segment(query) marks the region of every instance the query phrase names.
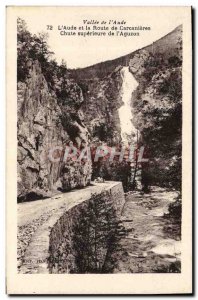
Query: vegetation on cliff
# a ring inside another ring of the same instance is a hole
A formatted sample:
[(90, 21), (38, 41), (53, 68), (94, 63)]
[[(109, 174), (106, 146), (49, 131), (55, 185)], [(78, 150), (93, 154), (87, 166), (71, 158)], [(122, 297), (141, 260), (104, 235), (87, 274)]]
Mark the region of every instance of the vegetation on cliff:
[(160, 40), (160, 44), (165, 43), (171, 45), (171, 53), (167, 53), (166, 49), (161, 48), (152, 52), (144, 50), (137, 53), (130, 62), (130, 69), (138, 80), (139, 85), (132, 97), (132, 101), (135, 114), (134, 122), (141, 135), (141, 143), (147, 146), (149, 153), (149, 165), (146, 171), (149, 178), (149, 183), (161, 186), (171, 187), (181, 190), (181, 162), (182, 140), (182, 45), (181, 36), (182, 32), (181, 27), (176, 30), (174, 44), (171, 36), (171, 44), (168, 36), (162, 40)]
[[(128, 66), (138, 82), (138, 87), (132, 96), (131, 105), (132, 103), (134, 119), (132, 121), (140, 134), (138, 142), (139, 147), (144, 146), (147, 158), (149, 158), (149, 164), (142, 164), (141, 169), (142, 185), (144, 191), (149, 191), (149, 185), (156, 185), (173, 188), (181, 190), (181, 158), (182, 144), (181, 140), (182, 130), (182, 27), (180, 26), (164, 37), (143, 49), (111, 61), (104, 62), (82, 69), (71, 70), (72, 74), (75, 78), (82, 88), (85, 100), (83, 107), (92, 140), (110, 145), (116, 146), (121, 143), (120, 132), (119, 118), (116, 111), (122, 104), (120, 95), (120, 91), (122, 82), (120, 75), (120, 69), (124, 66)], [(93, 176), (101, 176), (108, 180), (115, 180), (119, 177), (121, 177), (126, 191), (132, 188), (129, 175), (131, 166), (124, 163), (114, 168), (114, 164), (110, 164), (106, 161), (101, 161), (100, 164), (94, 165)], [(109, 94), (104, 92), (108, 90), (112, 92)], [(121, 173), (123, 168), (125, 172)]]
[(41, 33), (37, 36), (28, 32), (25, 22), (18, 18), (17, 45), (17, 85), (18, 135), (18, 201), (33, 200), (44, 197), (49, 197), (58, 190), (67, 191), (73, 188), (81, 188), (90, 183), (91, 175), (91, 162), (73, 161), (74, 160), (63, 161), (63, 157), (57, 162), (50, 160), (48, 156), (50, 151), (55, 147), (59, 147), (64, 150), (66, 146), (71, 141), (79, 146), (89, 144), (89, 134), (83, 122), (84, 116), (81, 107), (83, 100), (82, 91), (75, 81), (68, 78), (68, 73), (64, 62), (59, 66), (56, 61), (51, 59), (52, 52), (49, 49), (47, 42), (47, 34)]
[(171, 33), (149, 46), (114, 60), (100, 63), (83, 69), (69, 70), (64, 60), (59, 66), (53, 58), (53, 54), (47, 43), (47, 34), (43, 32), (37, 35), (32, 35), (27, 29), (25, 22), (19, 18), (17, 28), (18, 119), (19, 191), (20, 197), (27, 198), (27, 194), (37, 197), (48, 194), (40, 191), (49, 191), (55, 184), (59, 189), (67, 191), (71, 188), (84, 186), (90, 182), (90, 176), (93, 180), (99, 176), (107, 180), (121, 180), (126, 191), (135, 187), (135, 181), (131, 182), (131, 168), (130, 163), (115, 161), (111, 163), (103, 159), (93, 163), (93, 173), (90, 166), (71, 161), (68, 165), (61, 163), (55, 167), (50, 163), (41, 163), (41, 158), (46, 149), (56, 144), (63, 146), (70, 140), (80, 148), (88, 144), (92, 146), (103, 145), (120, 147), (121, 143), (120, 124), (118, 109), (122, 106), (121, 93), (122, 81), (121, 72), (122, 66), (128, 66), (138, 82), (138, 87), (132, 96), (133, 115), (134, 115), (133, 123), (140, 134), (138, 145), (146, 148), (149, 164), (142, 164), (141, 173), (143, 189), (149, 192), (149, 185), (158, 185), (177, 189), (181, 189), (181, 162), (182, 106), (182, 28), (178, 27)]

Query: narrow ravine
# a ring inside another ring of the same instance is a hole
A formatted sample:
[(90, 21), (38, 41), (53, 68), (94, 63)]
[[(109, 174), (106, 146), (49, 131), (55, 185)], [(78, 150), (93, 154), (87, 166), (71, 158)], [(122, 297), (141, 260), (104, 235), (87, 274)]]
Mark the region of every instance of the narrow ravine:
[(133, 125), (132, 123), (133, 115), (133, 111), (131, 105), (131, 99), (133, 91), (137, 88), (138, 84), (138, 83), (132, 74), (129, 70), (129, 67), (123, 67), (121, 71), (122, 81), (123, 81), (122, 88), (122, 98), (123, 104), (120, 108), (119, 110), (119, 114), (121, 130), (121, 134), (122, 140), (124, 143), (128, 143), (127, 136), (136, 135), (136, 129)]

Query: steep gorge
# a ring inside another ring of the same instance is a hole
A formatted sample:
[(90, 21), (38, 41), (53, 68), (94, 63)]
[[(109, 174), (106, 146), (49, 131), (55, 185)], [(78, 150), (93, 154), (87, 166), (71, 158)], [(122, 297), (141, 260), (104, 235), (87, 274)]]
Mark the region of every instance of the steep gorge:
[[(122, 141), (122, 136), (119, 112), (124, 110), (124, 99), (122, 93), (122, 88), (124, 85), (122, 76), (123, 68), (130, 71), (134, 79), (130, 84), (130, 89), (126, 90), (126, 95), (131, 92), (131, 101), (130, 105), (133, 116), (131, 124), (131, 129), (136, 129), (135, 135), (128, 136), (130, 142), (135, 143), (138, 149), (143, 145), (145, 157), (149, 159), (149, 164), (141, 164), (142, 189), (147, 192), (150, 185), (158, 185), (160, 186), (181, 189), (181, 151), (182, 119), (182, 25), (181, 25), (165, 36), (144, 48), (119, 58), (101, 63), (81, 69), (71, 70), (71, 74), (79, 85), (83, 87), (83, 95), (86, 100), (88, 109), (83, 109), (92, 140), (110, 145), (119, 147)], [(118, 163), (110, 165), (106, 162), (98, 166), (93, 166), (93, 172), (94, 176), (101, 176), (108, 180), (122, 180), (126, 192), (132, 188), (130, 181), (130, 168), (127, 163), (120, 165)], [(111, 111), (113, 116), (108, 113), (108, 118), (101, 117), (100, 113), (104, 108), (104, 104), (108, 112), (108, 106), (115, 109)], [(101, 98), (100, 89), (104, 90), (111, 91), (111, 94), (106, 94), (105, 101)], [(137, 82), (136, 87), (132, 88), (133, 82)], [(99, 130), (94, 130), (96, 123)], [(99, 115), (101, 121), (97, 120)], [(112, 127), (114, 134), (112, 138)], [(127, 123), (127, 119), (122, 119)]]
[[(182, 90), (181, 74), (182, 66), (182, 30), (181, 26), (162, 39), (145, 48), (115, 60), (105, 62), (82, 69), (68, 70), (65, 63), (58, 64), (48, 58), (49, 50), (41, 38), (35, 38), (22, 26), (18, 34), (18, 146), (18, 202), (32, 201), (18, 204), (18, 272), (23, 273), (90, 273), (151, 272), (180, 272), (180, 249), (175, 250), (175, 245), (180, 245), (181, 213), (180, 189), (181, 177), (181, 130)], [(139, 149), (144, 144), (148, 149), (149, 164), (133, 165), (126, 161), (115, 160), (111, 162), (105, 159), (96, 162), (92, 160), (71, 158), (64, 160), (64, 150), (71, 143), (80, 151), (88, 147), (92, 149), (99, 145), (114, 147), (119, 151), (122, 144), (133, 143)], [(100, 176), (108, 182), (98, 181), (90, 182)], [(142, 185), (137, 185), (138, 175)], [(53, 158), (49, 156), (51, 149)]]
[[(130, 166), (126, 164), (119, 165), (118, 163), (110, 165), (106, 162), (92, 165), (90, 161), (86, 160), (81, 161), (75, 160), (63, 161), (63, 151), (70, 142), (76, 145), (79, 150), (87, 146), (95, 146), (102, 144), (106, 144), (111, 147), (120, 145), (123, 139), (123, 121), (128, 123), (133, 131), (138, 128), (141, 134), (141, 142), (152, 143), (156, 146), (156, 141), (162, 143), (161, 149), (169, 140), (163, 123), (169, 122), (173, 109), (179, 110), (181, 102), (178, 85), (175, 95), (165, 84), (171, 78), (177, 82), (181, 72), (181, 50), (182, 30), (181, 26), (163, 38), (149, 46), (114, 60), (100, 63), (83, 69), (69, 70), (63, 65), (59, 66), (55, 61), (49, 60), (47, 55), (38, 51), (38, 41), (25, 28), (19, 28), (18, 37), (18, 197), (19, 201), (32, 200), (50, 196), (60, 191), (68, 191), (74, 188), (82, 188), (90, 183), (91, 179), (101, 176), (107, 180), (122, 180), (125, 190), (129, 189), (127, 176), (130, 177)], [(178, 161), (180, 153), (175, 150), (181, 139), (181, 132), (176, 128), (176, 137), (172, 135), (170, 156), (164, 154), (166, 163), (172, 165), (171, 158), (176, 157)], [(164, 141), (159, 141), (158, 133), (153, 137), (149, 131), (160, 119)], [(125, 109), (125, 96), (127, 99), (131, 96), (132, 101), (127, 103), (127, 110), (133, 111), (133, 125), (130, 121), (131, 115), (125, 121), (122, 113)], [(49, 158), (49, 150), (57, 147), (55, 154), (60, 158), (58, 162), (52, 162)], [(126, 84), (133, 85), (125, 89), (128, 94), (123, 96), (124, 74), (129, 80)], [(160, 115), (163, 109), (164, 118), (161, 123)], [(128, 71), (130, 71), (133, 79), (130, 84), (130, 79)], [(148, 114), (152, 122), (148, 123)], [(175, 163), (176, 173), (179, 167)], [(152, 171), (157, 169), (154, 164)], [(134, 133), (131, 139), (136, 139)], [(179, 127), (179, 123), (174, 126)]]

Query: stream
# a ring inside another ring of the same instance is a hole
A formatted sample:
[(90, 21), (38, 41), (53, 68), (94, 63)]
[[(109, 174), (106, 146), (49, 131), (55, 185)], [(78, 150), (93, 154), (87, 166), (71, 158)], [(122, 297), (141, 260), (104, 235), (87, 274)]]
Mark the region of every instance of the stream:
[[(150, 273), (181, 272), (181, 225), (178, 220), (174, 220), (167, 217), (169, 204), (174, 201), (177, 196), (177, 192), (157, 187), (152, 187), (152, 191), (148, 194), (144, 194), (140, 192), (132, 192), (127, 194), (126, 201), (122, 214), (122, 223), (127, 234), (119, 240), (117, 247), (108, 262), (108, 267), (112, 273)], [(131, 98), (133, 91), (137, 88), (138, 83), (130, 71), (128, 67), (123, 67), (121, 71), (122, 81), (122, 98), (123, 104), (118, 111), (120, 120), (122, 143), (127, 144), (132, 136), (135, 143), (137, 130), (132, 123), (133, 117), (133, 110), (131, 104)]]
[(112, 273), (164, 273), (168, 272), (172, 273), (181, 272), (181, 239), (180, 224), (177, 220), (169, 219), (166, 215), (168, 212), (168, 205), (175, 200), (177, 196), (177, 192), (157, 187), (153, 187), (150, 194), (143, 194), (139, 192), (135, 192), (131, 193), (126, 196), (126, 202), (122, 214), (122, 221), (125, 228), (128, 232), (125, 237), (120, 238), (117, 249), (113, 254), (111, 258), (113, 263), (113, 268)]

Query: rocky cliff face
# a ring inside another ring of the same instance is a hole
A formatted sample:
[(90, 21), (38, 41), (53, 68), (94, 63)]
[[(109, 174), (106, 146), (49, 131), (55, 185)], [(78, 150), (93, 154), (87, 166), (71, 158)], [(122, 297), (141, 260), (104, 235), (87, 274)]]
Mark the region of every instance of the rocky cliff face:
[[(117, 146), (121, 144), (121, 133), (119, 113), (119, 108), (123, 105), (122, 98), (122, 86), (123, 82), (122, 71), (123, 66), (128, 67), (138, 83), (138, 87), (131, 97), (131, 103), (135, 116), (132, 123), (139, 132), (146, 146), (148, 145), (157, 158), (162, 156), (169, 159), (163, 160), (163, 169), (174, 165), (174, 179), (181, 170), (178, 159), (181, 163), (181, 151), (177, 152), (181, 144), (181, 100), (182, 38), (182, 27), (180, 26), (163, 38), (144, 48), (114, 60), (104, 62), (82, 69), (68, 70), (65, 64), (58, 65), (55, 61), (49, 59), (50, 53), (46, 42), (43, 37), (32, 36), (22, 24), (18, 29), (18, 197), (19, 201), (50, 196), (58, 190), (67, 191), (73, 188), (81, 188), (90, 183), (91, 177), (103, 176), (107, 180), (121, 180), (127, 188), (131, 170), (130, 166), (116, 163), (112, 168), (106, 161), (102, 164), (93, 164), (93, 172), (90, 160), (80, 161), (71, 159), (64, 162), (62, 149), (68, 146), (70, 141), (76, 145), (79, 150), (89, 145), (107, 144), (109, 146)], [(52, 154), (60, 160), (53, 163), (49, 158), (49, 152), (56, 147), (60, 148)], [(174, 123), (174, 130), (168, 126)], [(151, 173), (156, 173), (156, 165)], [(165, 146), (168, 154), (164, 153)]]
[(138, 87), (132, 96), (132, 104), (134, 112), (134, 117), (133, 122), (135, 126), (139, 130), (141, 137), (141, 141), (147, 148), (147, 153), (149, 157), (149, 165), (145, 166), (142, 171), (142, 178), (144, 178), (145, 186), (152, 184), (169, 187), (173, 187), (179, 190), (181, 189), (182, 139), (182, 46), (182, 26), (180, 26), (164, 37), (147, 47), (136, 52), (129, 62), (129, 66), (130, 70), (139, 83)]
[[(123, 105), (122, 98), (122, 82), (121, 71), (124, 66), (129, 68), (137, 82), (137, 88), (131, 95), (131, 107), (133, 111), (132, 125), (138, 132), (138, 145), (145, 147), (150, 163), (142, 169), (142, 179), (144, 176), (145, 186), (155, 184), (180, 188), (181, 182), (181, 151), (182, 107), (182, 26), (179, 26), (171, 32), (152, 44), (127, 55), (113, 60), (100, 63), (86, 68), (80, 69), (72, 70), (72, 75), (82, 88), (85, 100), (83, 106), (83, 110), (86, 117), (86, 123), (89, 129), (91, 136), (93, 142), (97, 142), (106, 143), (111, 146), (117, 146), (121, 143), (119, 109)], [(108, 180), (118, 180), (122, 177), (123, 171), (119, 173), (119, 167), (117, 163), (115, 171), (106, 161), (105, 164), (98, 166), (94, 165), (94, 174), (101, 176)]]
[(79, 83), (83, 90), (83, 94), (85, 100), (82, 106), (83, 111), (85, 116), (86, 116), (85, 121), (86, 125), (89, 130), (92, 140), (92, 144), (96, 144), (99, 142), (106, 143), (109, 145), (114, 145), (119, 144), (121, 140), (120, 127), (120, 123), (118, 111), (122, 104), (121, 95), (121, 88), (122, 82), (121, 71), (122, 66), (118, 66), (113, 72), (106, 76), (102, 78), (96, 77), (92, 79), (87, 79), (84, 81), (80, 80)]
[[(57, 192), (57, 189), (62, 190), (69, 190), (73, 188), (86, 186), (90, 182), (91, 172), (91, 163), (88, 161), (63, 161), (63, 154), (60, 150), (65, 148), (71, 141), (80, 147), (88, 145), (89, 141), (89, 135), (87, 130), (83, 123), (83, 113), (81, 107), (83, 100), (82, 92), (78, 85), (73, 81), (68, 79), (63, 82), (57, 79), (54, 91), (50, 90), (41, 69), (40, 62), (29, 60), (27, 64), (29, 72), (27, 78), (24, 82), (18, 81), (18, 197), (19, 201), (51, 196), (52, 192)], [(57, 91), (62, 89), (66, 92), (65, 98), (60, 101), (57, 97)], [(50, 152), (52, 157), (61, 159), (54, 162), (49, 157)], [(60, 147), (58, 152), (55, 147)]]

